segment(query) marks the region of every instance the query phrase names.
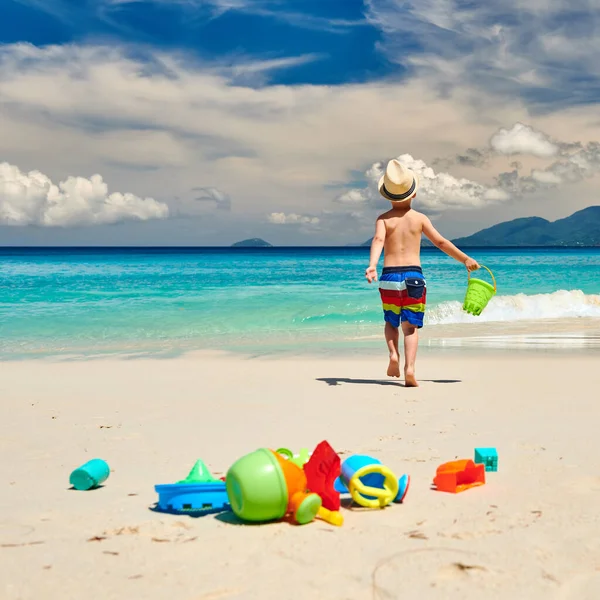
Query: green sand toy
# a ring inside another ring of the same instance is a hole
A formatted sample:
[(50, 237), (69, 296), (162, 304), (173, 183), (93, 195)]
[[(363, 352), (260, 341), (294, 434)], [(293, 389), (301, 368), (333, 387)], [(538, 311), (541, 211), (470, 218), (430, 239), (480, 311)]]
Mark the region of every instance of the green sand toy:
[(211, 483), (219, 481), (210, 472), (202, 460), (197, 460), (186, 478), (177, 482), (177, 484), (186, 484)]
[(229, 468), (226, 478), (226, 487), (232, 510), (241, 519), (254, 522), (277, 520), (284, 517), (288, 503), (288, 492), (285, 479), (275, 455), (267, 449), (262, 448), (240, 458)]
[(310, 454), (307, 448), (302, 448), (296, 456), (290, 449), (284, 448), (279, 448), (276, 452), (277, 454), (281, 454), (291, 462), (302, 468), (310, 459)]
[(489, 269), (482, 265), (481, 267), (487, 270), (491, 275), (493, 282), (493, 286), (489, 283), (477, 278), (472, 278), (469, 271), (469, 279), (466, 293), (463, 305), (463, 310), (472, 315), (479, 316), (490, 300), (496, 293), (497, 289), (495, 277)]

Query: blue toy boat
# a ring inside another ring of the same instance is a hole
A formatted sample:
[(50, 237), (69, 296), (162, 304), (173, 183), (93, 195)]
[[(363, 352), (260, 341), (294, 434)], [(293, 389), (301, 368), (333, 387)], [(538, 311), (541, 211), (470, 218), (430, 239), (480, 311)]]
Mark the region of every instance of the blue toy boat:
[(180, 483), (156, 485), (155, 490), (158, 494), (157, 510), (178, 514), (186, 514), (195, 513), (206, 514), (226, 511), (230, 510), (229, 500), (227, 495), (225, 482), (216, 481), (209, 483)]

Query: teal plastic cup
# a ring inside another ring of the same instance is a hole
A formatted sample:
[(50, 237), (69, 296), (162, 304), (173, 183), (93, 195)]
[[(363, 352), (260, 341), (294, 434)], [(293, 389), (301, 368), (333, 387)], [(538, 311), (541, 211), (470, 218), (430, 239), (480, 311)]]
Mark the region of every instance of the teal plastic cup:
[(92, 459), (72, 472), (69, 479), (70, 483), (75, 489), (83, 491), (93, 489), (101, 485), (108, 477), (110, 473), (109, 465), (103, 459)]
[(255, 522), (262, 522), (280, 519), (285, 515), (288, 501), (287, 487), (284, 476), (275, 456), (270, 450), (263, 448), (242, 457), (231, 466), (227, 473), (226, 480), (226, 489), (232, 510), (237, 517), (243, 520)]

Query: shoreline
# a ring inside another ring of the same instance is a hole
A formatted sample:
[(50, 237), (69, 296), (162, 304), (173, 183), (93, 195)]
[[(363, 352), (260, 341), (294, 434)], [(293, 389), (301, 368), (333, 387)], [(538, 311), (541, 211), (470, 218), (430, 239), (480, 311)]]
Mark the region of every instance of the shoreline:
[[(566, 319), (542, 319), (535, 321), (490, 322), (442, 325), (426, 325), (420, 332), (419, 353), (433, 353), (440, 354), (483, 352), (489, 354), (540, 352), (553, 354), (570, 352), (583, 353), (600, 352), (600, 317), (575, 317)], [(386, 354), (382, 332), (376, 332), (347, 338), (331, 339), (300, 337), (292, 342), (292, 336), (278, 342), (267, 339), (249, 343), (245, 340), (237, 346), (230, 343), (200, 345), (195, 342), (186, 344), (167, 341), (152, 347), (148, 345), (118, 346), (109, 347), (95, 351), (79, 352), (71, 350), (62, 353), (55, 351), (28, 352), (20, 355), (13, 353), (0, 355), (0, 363), (31, 361), (77, 361), (115, 359), (176, 359), (200, 353), (241, 357), (272, 356), (303, 356), (324, 358), (337, 355), (350, 356), (356, 355), (371, 358)]]

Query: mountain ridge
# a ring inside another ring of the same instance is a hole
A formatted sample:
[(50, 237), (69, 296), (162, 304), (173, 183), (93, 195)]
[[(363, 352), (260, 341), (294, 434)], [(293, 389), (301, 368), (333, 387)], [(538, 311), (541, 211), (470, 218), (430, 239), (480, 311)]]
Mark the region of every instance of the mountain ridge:
[(451, 240), (457, 245), (463, 247), (482, 247), (503, 246), (508, 247), (527, 246), (550, 247), (548, 246), (593, 247), (600, 247), (600, 206), (591, 206), (574, 213), (567, 217), (553, 221), (549, 221), (540, 217), (525, 217), (499, 223), (470, 235)]
[[(600, 247), (600, 206), (590, 206), (564, 218), (552, 221), (537, 216), (529, 217), (522, 217), (490, 226), (468, 236), (452, 239), (453, 244), (462, 247)], [(421, 243), (421, 247), (433, 247), (430, 241), (424, 238)], [(371, 245), (372, 238), (356, 246), (366, 247)]]

